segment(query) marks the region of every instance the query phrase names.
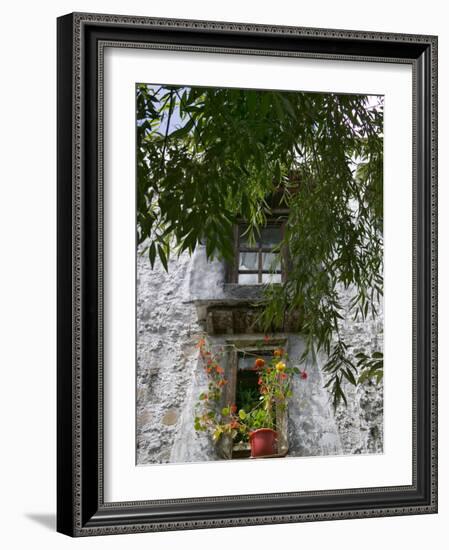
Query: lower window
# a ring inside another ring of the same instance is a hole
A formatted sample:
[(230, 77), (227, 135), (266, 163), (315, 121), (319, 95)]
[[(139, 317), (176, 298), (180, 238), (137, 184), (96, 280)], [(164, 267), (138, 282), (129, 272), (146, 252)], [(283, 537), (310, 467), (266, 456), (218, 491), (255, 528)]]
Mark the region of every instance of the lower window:
[[(230, 351), (228, 359), (228, 377), (229, 382), (224, 397), (224, 404), (235, 403), (237, 410), (244, 410), (251, 413), (256, 417), (256, 427), (264, 427), (262, 422), (257, 426), (257, 413), (260, 407), (262, 395), (260, 389), (260, 370), (255, 368), (255, 359), (263, 359), (266, 369), (273, 356), (273, 351), (278, 347), (285, 347), (286, 339), (272, 340), (269, 347), (263, 342), (255, 342), (249, 345), (242, 346), (232, 342), (236, 349)], [(288, 415), (287, 406), (277, 407), (275, 411), (275, 422), (272, 428), (277, 432), (277, 450), (273, 457), (281, 457), (286, 455), (288, 451), (287, 429), (288, 421)], [(223, 453), (235, 459), (249, 458), (251, 453), (248, 435), (239, 434), (234, 440), (225, 437), (223, 443)]]

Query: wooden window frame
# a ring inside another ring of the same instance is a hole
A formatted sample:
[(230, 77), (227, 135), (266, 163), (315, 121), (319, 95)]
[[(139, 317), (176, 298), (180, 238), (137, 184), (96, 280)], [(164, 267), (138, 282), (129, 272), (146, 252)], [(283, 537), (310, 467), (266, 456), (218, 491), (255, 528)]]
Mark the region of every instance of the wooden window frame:
[[(236, 347), (228, 352), (228, 356), (226, 370), (226, 376), (228, 383), (222, 397), (222, 402), (220, 406), (224, 407), (236, 402), (237, 381), (238, 373), (239, 356), (245, 352), (265, 355), (280, 347), (287, 349), (289, 340), (285, 337), (271, 338), (269, 344), (261, 339), (239, 341), (231, 340), (227, 342)], [(283, 412), (276, 410), (276, 423), (278, 435), (278, 453), (269, 458), (284, 457), (288, 452), (288, 403)], [(249, 458), (249, 453), (243, 452), (235, 451), (233, 442), (230, 436), (225, 435), (221, 439), (219, 447), (219, 452), (224, 458), (231, 459), (244, 459)]]
[[(243, 250), (240, 244), (240, 228), (248, 223), (244, 220), (239, 220), (234, 227), (234, 255), (233, 264), (228, 271), (228, 282), (244, 286), (270, 284), (281, 284), (279, 283), (262, 283), (262, 275), (272, 273), (271, 271), (263, 269), (262, 262), (262, 253), (271, 253), (274, 247), (265, 247), (261, 246), (255, 247), (245, 247)], [(246, 252), (258, 253), (258, 266), (257, 270), (239, 270), (240, 255), (241, 251)], [(281, 226), (281, 240), (284, 240), (286, 220), (286, 213), (283, 209), (281, 213), (268, 219), (265, 227), (276, 226)], [(287, 276), (287, 267), (288, 263), (287, 258), (286, 251), (281, 249), (279, 253), (280, 255), (280, 269), (275, 272), (281, 274), (281, 283), (285, 283)], [(246, 274), (258, 274), (258, 282), (246, 284), (239, 281), (239, 275)]]

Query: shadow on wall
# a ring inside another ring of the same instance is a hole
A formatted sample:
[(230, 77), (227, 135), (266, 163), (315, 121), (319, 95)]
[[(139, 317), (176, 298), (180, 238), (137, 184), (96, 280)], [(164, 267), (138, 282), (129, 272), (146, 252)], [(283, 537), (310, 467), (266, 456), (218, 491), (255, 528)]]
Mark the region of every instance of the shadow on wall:
[(49, 514), (41, 513), (26, 513), (24, 517), (52, 531), (56, 531), (56, 513)]

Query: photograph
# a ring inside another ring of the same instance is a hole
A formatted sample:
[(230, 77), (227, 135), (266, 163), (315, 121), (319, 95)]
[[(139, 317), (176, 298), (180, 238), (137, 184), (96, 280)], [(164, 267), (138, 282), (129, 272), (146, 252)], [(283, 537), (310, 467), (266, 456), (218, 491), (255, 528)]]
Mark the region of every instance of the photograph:
[(383, 128), (384, 96), (314, 91), (191, 86), (187, 84), (140, 82), (135, 85), (136, 177), (136, 466), (213, 461), (384, 454), (383, 345), (384, 324), (383, 311)]

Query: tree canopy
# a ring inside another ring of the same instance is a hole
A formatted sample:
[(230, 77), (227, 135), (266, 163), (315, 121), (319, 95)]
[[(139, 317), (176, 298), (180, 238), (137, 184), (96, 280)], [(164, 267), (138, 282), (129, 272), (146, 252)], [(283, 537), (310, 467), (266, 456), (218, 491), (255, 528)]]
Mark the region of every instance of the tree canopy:
[(328, 384), (334, 396), (334, 405), (345, 398), (342, 383), (344, 379), (352, 384), (371, 376), (381, 379), (381, 352), (371, 358), (362, 352), (356, 365), (347, 354), (348, 346), (339, 330), (339, 322), (343, 317), (341, 289), (354, 287), (350, 309), (355, 318), (365, 319), (376, 314), (383, 287), (383, 105), (381, 97), (342, 94), (145, 85), (137, 85), (137, 201), (138, 243), (146, 242), (152, 266), (158, 257), (167, 270), (169, 254), (194, 251), (199, 242), (205, 242), (208, 259), (232, 257), (233, 225), (241, 218), (247, 220), (250, 235), (263, 227), (270, 214), (269, 197), (276, 193), (289, 212), (282, 247), (288, 249), (290, 260), (288, 279), (281, 285), (266, 285), (262, 316), (266, 328), (277, 326), (288, 312), (301, 310), (301, 332), (305, 335), (306, 345), (302, 361), (322, 350), (329, 358), (324, 367), (329, 376)]

